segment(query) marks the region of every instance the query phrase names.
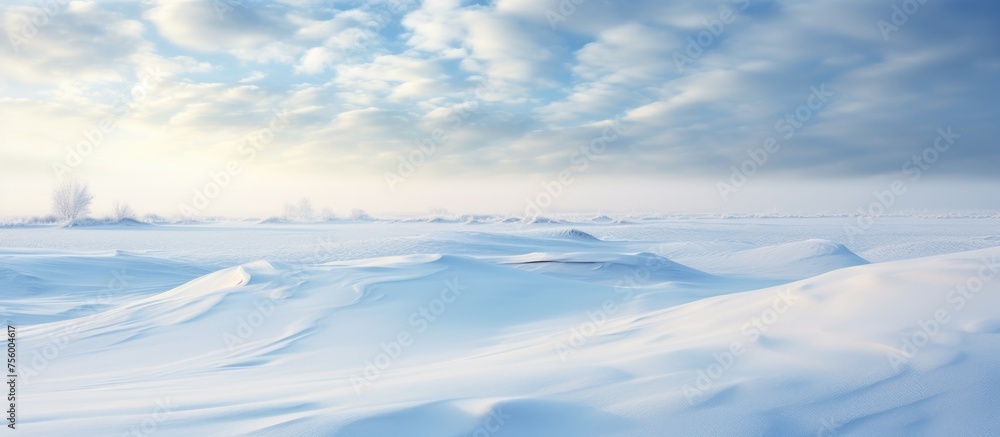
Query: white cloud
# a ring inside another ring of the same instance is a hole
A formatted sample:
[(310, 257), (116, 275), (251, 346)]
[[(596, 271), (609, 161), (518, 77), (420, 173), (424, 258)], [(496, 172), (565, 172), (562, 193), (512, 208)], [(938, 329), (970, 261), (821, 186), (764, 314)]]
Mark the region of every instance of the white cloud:
[(99, 82), (120, 81), (132, 74), (134, 57), (152, 51), (152, 46), (142, 38), (144, 27), (139, 21), (127, 18), (120, 14), (106, 11), (94, 4), (74, 1), (51, 14), (37, 7), (29, 6), (0, 6), (0, 32), (10, 44), (0, 48), (0, 76), (24, 82), (41, 83), (50, 83), (68, 79)]
[(249, 75), (243, 78), (238, 81), (240, 83), (251, 83), (256, 82), (266, 77), (268, 74), (258, 71), (252, 71)]
[(425, 2), (421, 8), (407, 15), (401, 23), (411, 32), (407, 44), (423, 52), (444, 52), (451, 56), (465, 56), (468, 62), (461, 64), (477, 73), (482, 65), (491, 80), (509, 82), (517, 84), (553, 85), (543, 65), (553, 57), (550, 49), (538, 38), (545, 33), (536, 27), (522, 23), (515, 15), (503, 14), (481, 7), (462, 7), (457, 0), (436, 0)]
[(583, 46), (575, 54), (576, 62), (571, 70), (576, 81), (571, 92), (563, 99), (538, 108), (538, 112), (553, 121), (564, 121), (609, 114), (644, 103), (650, 98), (647, 89), (660, 86), (664, 81), (676, 76), (676, 71), (671, 55), (679, 46), (674, 35), (664, 30), (639, 24), (628, 24), (610, 28), (600, 33), (596, 40)]
[(291, 64), (302, 47), (290, 40), (297, 28), (278, 9), (253, 7), (225, 2), (213, 2), (194, 0), (160, 0), (143, 14), (144, 18), (153, 23), (160, 34), (174, 44), (199, 52), (226, 52), (242, 60), (261, 62), (273, 61)]

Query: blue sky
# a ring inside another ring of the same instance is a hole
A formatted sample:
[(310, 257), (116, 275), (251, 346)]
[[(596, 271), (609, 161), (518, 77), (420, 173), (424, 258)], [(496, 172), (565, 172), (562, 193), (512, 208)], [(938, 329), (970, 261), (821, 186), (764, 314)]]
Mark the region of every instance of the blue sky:
[(131, 202), (140, 211), (172, 215), (197, 202), (195, 214), (263, 215), (279, 212), (283, 202), (309, 196), (319, 206), (345, 211), (358, 207), (373, 211), (420, 212), (429, 209), (514, 213), (542, 200), (553, 211), (851, 211), (868, 206), (876, 192), (899, 180), (907, 189), (889, 209), (999, 209), (997, 100), (1000, 96), (1000, 7), (993, 2), (928, 0), (686, 1), (645, 0), (347, 1), (56, 1), (6, 2), (0, 7), (0, 184), (0, 214), (43, 214), (48, 208), (48, 192), (65, 177), (90, 183), (98, 213), (116, 200)]

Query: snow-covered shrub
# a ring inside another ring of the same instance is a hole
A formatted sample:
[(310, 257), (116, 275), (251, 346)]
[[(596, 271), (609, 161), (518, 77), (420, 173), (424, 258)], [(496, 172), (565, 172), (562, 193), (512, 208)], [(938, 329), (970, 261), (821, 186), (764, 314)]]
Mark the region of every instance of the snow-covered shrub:
[(126, 219), (135, 220), (136, 216), (135, 212), (129, 204), (122, 202), (115, 201), (113, 205), (112, 214), (112, 219), (116, 222), (120, 222)]
[(90, 192), (87, 184), (74, 180), (67, 180), (58, 186), (53, 194), (53, 212), (57, 219), (66, 223), (72, 225), (74, 221), (89, 214), (93, 196)]

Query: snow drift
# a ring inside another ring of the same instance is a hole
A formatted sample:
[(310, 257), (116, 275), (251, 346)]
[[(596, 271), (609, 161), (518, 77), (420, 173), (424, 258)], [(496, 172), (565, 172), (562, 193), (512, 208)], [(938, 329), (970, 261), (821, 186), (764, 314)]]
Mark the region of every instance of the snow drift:
[[(147, 422), (163, 435), (500, 435), (822, 435), (833, 433), (868, 435), (997, 435), (1000, 429), (994, 406), (1000, 401), (1000, 385), (995, 376), (1000, 360), (1000, 248), (871, 265), (836, 242), (810, 241), (717, 254), (716, 269), (694, 268), (651, 253), (615, 251), (631, 244), (573, 235), (443, 234), (410, 241), (428, 249), (470, 243), (490, 249), (478, 254), (427, 253), (318, 263), (250, 262), (175, 282), (182, 276), (157, 273), (202, 267), (135, 254), (113, 253), (102, 255), (6, 251), (0, 258), (6, 271), (17, 272), (18, 300), (3, 302), (6, 316), (21, 319), (22, 391), (20, 431), (26, 435), (121, 434)], [(63, 311), (56, 320), (26, 318), (32, 293), (46, 299), (61, 295), (71, 309), (81, 293), (58, 293), (70, 283), (99, 284), (108, 268), (124, 267), (149, 281), (124, 292), (131, 297), (80, 317)], [(757, 282), (723, 276), (734, 273), (780, 283), (783, 262), (794, 273), (827, 272), (804, 280), (746, 291)], [(708, 254), (700, 254), (701, 265), (710, 265)]]

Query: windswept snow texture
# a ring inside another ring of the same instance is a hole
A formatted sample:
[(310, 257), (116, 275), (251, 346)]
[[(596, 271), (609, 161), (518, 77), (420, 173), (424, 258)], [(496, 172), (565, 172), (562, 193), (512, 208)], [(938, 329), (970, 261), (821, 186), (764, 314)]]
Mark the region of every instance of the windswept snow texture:
[(601, 216), (586, 221), (561, 219), (535, 223), (448, 221), (347, 221), (316, 224), (228, 223), (66, 228), (38, 226), (0, 229), (0, 312), (17, 331), (19, 435), (408, 436), (920, 435), (1000, 436), (1000, 223), (997, 218), (961, 219), (889, 218), (861, 235), (844, 233), (845, 218), (624, 219)]

